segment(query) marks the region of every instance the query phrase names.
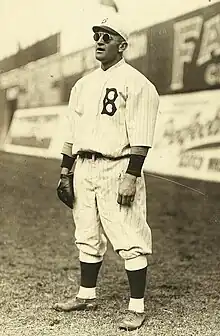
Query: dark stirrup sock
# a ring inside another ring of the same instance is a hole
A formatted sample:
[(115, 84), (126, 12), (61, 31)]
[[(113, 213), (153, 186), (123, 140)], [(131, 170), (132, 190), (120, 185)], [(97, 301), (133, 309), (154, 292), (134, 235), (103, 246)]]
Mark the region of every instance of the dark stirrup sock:
[(91, 263), (81, 262), (80, 260), (81, 275), (81, 279), (80, 286), (88, 288), (91, 288), (96, 287), (96, 284), (100, 268), (102, 264), (102, 261), (97, 263)]
[(139, 299), (143, 298), (145, 293), (146, 281), (147, 267), (145, 267), (145, 268), (137, 270), (132, 271), (126, 270), (127, 275), (129, 283), (130, 289), (130, 294), (131, 298)]

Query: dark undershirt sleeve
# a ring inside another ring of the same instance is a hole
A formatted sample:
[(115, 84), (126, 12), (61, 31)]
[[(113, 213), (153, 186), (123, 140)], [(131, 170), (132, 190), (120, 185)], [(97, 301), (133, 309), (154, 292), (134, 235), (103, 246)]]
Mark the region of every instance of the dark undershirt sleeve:
[(71, 170), (76, 158), (77, 157), (71, 157), (67, 155), (63, 154), (63, 158), (61, 163), (61, 167), (68, 168), (70, 170)]
[(131, 155), (126, 173), (130, 174), (131, 175), (135, 175), (133, 176), (139, 177), (141, 176), (141, 172), (145, 159), (146, 156), (134, 154), (131, 154)]

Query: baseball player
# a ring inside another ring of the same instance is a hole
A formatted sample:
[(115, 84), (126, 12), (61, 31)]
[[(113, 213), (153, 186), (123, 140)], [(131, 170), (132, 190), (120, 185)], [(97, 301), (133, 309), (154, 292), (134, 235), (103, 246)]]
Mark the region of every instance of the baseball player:
[[(66, 139), (62, 153), (61, 175), (57, 190), (58, 195), (62, 201), (72, 208), (75, 227), (75, 241), (78, 248), (81, 274), (80, 285), (77, 295), (66, 302), (56, 303), (54, 308), (63, 311), (93, 309), (97, 308), (96, 293), (96, 285), (99, 272), (107, 246), (107, 236), (115, 251), (123, 258), (130, 288), (130, 298), (126, 312), (119, 324), (119, 328), (129, 330), (138, 329), (145, 321), (144, 302), (147, 268), (147, 255), (152, 253), (151, 231), (146, 221), (146, 190), (142, 167), (149, 149), (152, 145), (159, 102), (158, 94), (153, 84), (143, 75), (124, 61), (123, 54), (128, 45), (128, 36), (122, 22), (117, 18), (104, 19), (101, 24), (93, 27), (94, 37), (96, 43), (95, 56), (102, 66), (91, 73), (78, 80), (72, 89), (69, 102), (69, 110), (67, 118)], [(74, 173), (70, 173), (74, 163)]]

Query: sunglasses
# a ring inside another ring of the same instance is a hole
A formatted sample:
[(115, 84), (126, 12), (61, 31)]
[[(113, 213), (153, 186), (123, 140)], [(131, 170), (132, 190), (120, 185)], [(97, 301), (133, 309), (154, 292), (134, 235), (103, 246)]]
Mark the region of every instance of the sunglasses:
[(113, 38), (110, 34), (106, 33), (102, 33), (96, 32), (93, 36), (94, 41), (98, 42), (101, 37), (102, 39), (106, 44), (110, 43), (111, 40), (113, 40)]

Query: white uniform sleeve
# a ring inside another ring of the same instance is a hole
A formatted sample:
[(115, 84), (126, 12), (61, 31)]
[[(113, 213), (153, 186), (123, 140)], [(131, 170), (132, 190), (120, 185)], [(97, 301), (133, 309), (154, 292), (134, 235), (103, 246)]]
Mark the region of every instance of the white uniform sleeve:
[(152, 84), (147, 82), (142, 87), (137, 90), (133, 92), (128, 93), (127, 107), (126, 116), (126, 124), (129, 142), (130, 142), (130, 146), (145, 146), (152, 147), (153, 143), (153, 139), (154, 135), (159, 104), (159, 96), (155, 88)]
[(72, 88), (70, 96), (69, 101), (67, 112), (65, 116), (65, 122), (64, 120), (65, 127), (64, 125), (65, 138), (65, 142), (71, 143), (73, 144), (74, 143), (75, 125), (75, 120), (76, 114), (75, 112), (77, 104), (78, 97), (77, 96), (77, 84), (74, 84), (76, 85)]

